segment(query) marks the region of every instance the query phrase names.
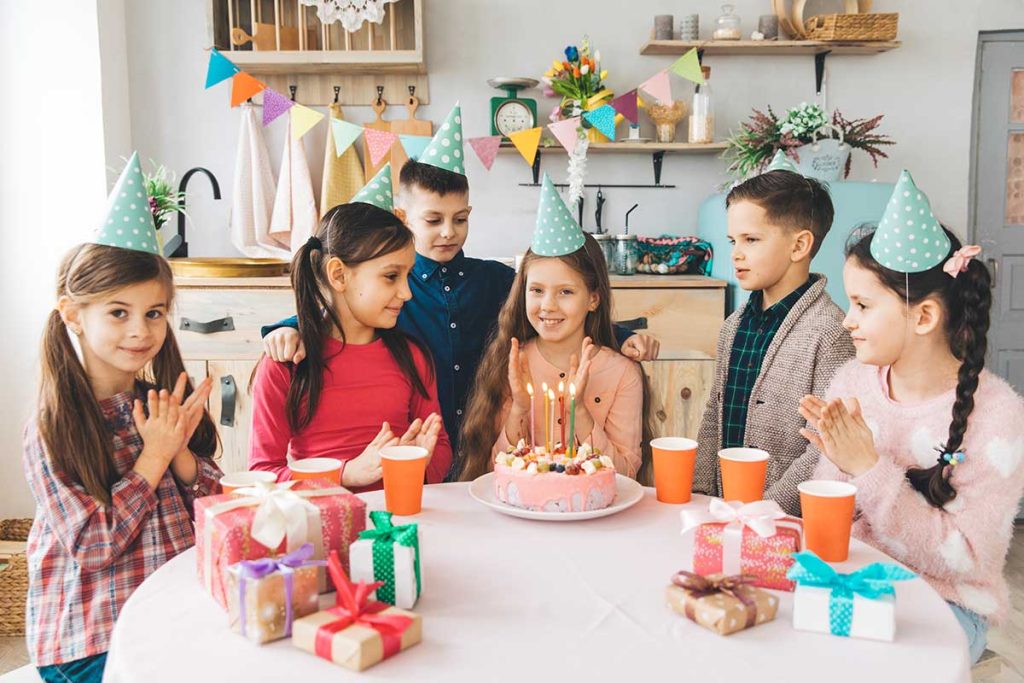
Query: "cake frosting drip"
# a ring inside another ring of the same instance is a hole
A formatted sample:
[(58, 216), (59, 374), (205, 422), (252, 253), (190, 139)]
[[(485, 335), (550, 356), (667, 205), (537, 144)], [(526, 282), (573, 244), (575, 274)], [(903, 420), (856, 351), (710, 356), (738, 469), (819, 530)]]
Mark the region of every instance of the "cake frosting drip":
[(611, 459), (595, 451), (587, 444), (582, 445), (572, 458), (560, 446), (550, 453), (540, 447), (533, 451), (521, 440), (516, 447), (496, 456), (494, 470), (495, 493), (498, 499), (509, 505), (534, 511), (557, 512), (575, 512), (602, 509), (612, 504), (616, 494), (615, 468)]

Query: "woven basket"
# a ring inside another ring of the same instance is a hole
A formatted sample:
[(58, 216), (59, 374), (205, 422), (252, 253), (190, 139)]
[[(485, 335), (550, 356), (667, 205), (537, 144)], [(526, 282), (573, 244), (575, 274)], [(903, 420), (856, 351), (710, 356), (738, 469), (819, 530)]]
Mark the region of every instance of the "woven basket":
[(825, 41), (890, 41), (896, 39), (899, 13), (873, 13), (871, 14), (833, 14), (813, 17), (806, 22), (807, 39)]
[[(0, 637), (21, 636), (25, 635), (25, 614), (28, 583), (27, 558), (22, 545), (20, 552), (0, 553)], [(33, 519), (6, 519), (0, 521), (0, 541), (23, 542), (27, 540)]]

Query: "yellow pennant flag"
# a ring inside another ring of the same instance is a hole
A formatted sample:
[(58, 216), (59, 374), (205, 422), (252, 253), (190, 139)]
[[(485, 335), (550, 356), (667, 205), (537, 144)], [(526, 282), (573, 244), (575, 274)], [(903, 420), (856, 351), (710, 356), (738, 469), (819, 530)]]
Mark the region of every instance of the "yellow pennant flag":
[(670, 66), (671, 71), (683, 78), (699, 85), (703, 85), (705, 83), (698, 55), (697, 49), (693, 48), (686, 53)]
[(512, 133), (508, 136), (511, 141), (527, 163), (532, 166), (534, 163), (542, 132), (542, 127), (538, 127)]
[(299, 139), (303, 136), (325, 116), (321, 113), (297, 103), (290, 108), (289, 113), (292, 125), (292, 135), (293, 139)]

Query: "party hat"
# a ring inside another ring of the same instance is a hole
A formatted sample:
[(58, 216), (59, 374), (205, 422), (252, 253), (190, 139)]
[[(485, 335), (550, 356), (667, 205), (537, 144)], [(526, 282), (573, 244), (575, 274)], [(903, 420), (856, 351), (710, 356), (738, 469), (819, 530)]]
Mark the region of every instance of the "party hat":
[(775, 154), (767, 168), (765, 169), (764, 173), (780, 170), (788, 171), (799, 174), (798, 170), (794, 163), (788, 158), (781, 148)]
[(392, 180), (391, 163), (387, 162), (371, 179), (367, 184), (352, 197), (351, 202), (364, 202), (392, 212), (394, 208), (392, 190)]
[(536, 224), (531, 248), (534, 253), (541, 256), (563, 256), (574, 252), (583, 247), (585, 240), (583, 231), (557, 192), (547, 173), (544, 173)]
[(92, 242), (103, 245), (147, 252), (157, 255), (161, 254), (157, 233), (146, 190), (138, 154), (134, 152), (124, 168), (109, 197), (105, 218), (99, 227)]
[(951, 243), (932, 211), (927, 196), (917, 188), (909, 172), (903, 170), (886, 207), (885, 212), (872, 238), (870, 249), (872, 256), (882, 265), (897, 272), (914, 273), (925, 271), (944, 261), (949, 255)]
[(418, 159), (420, 163), (430, 165), (465, 176), (461, 110), (459, 103), (456, 103), (446, 119)]

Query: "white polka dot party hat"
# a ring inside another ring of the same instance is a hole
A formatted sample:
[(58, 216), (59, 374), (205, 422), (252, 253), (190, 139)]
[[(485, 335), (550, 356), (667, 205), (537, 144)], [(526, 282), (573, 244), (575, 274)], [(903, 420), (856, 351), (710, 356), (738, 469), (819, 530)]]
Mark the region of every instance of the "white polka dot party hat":
[(465, 169), (461, 111), (460, 104), (456, 103), (446, 119), (418, 159), (420, 163), (430, 165), (465, 176)]
[(945, 261), (949, 256), (951, 243), (932, 211), (927, 196), (917, 188), (909, 172), (903, 170), (887, 205), (870, 245), (871, 254), (880, 264), (894, 271), (905, 273), (915, 273), (927, 270)]
[(549, 176), (544, 173), (535, 230), (531, 247), (534, 253), (541, 256), (563, 256), (574, 252), (583, 247), (585, 240), (583, 231), (557, 192)]
[(776, 152), (770, 163), (765, 170), (765, 173), (778, 170), (784, 170), (799, 174), (799, 171), (796, 166), (781, 149), (776, 151)]
[(394, 211), (394, 207), (392, 191), (392, 176), (391, 163), (387, 162), (367, 184), (354, 195), (350, 201), (355, 202), (364, 202), (388, 211)]
[(109, 197), (105, 217), (96, 232), (92, 242), (97, 244), (141, 251), (159, 255), (161, 251), (137, 152), (134, 152), (122, 172)]

